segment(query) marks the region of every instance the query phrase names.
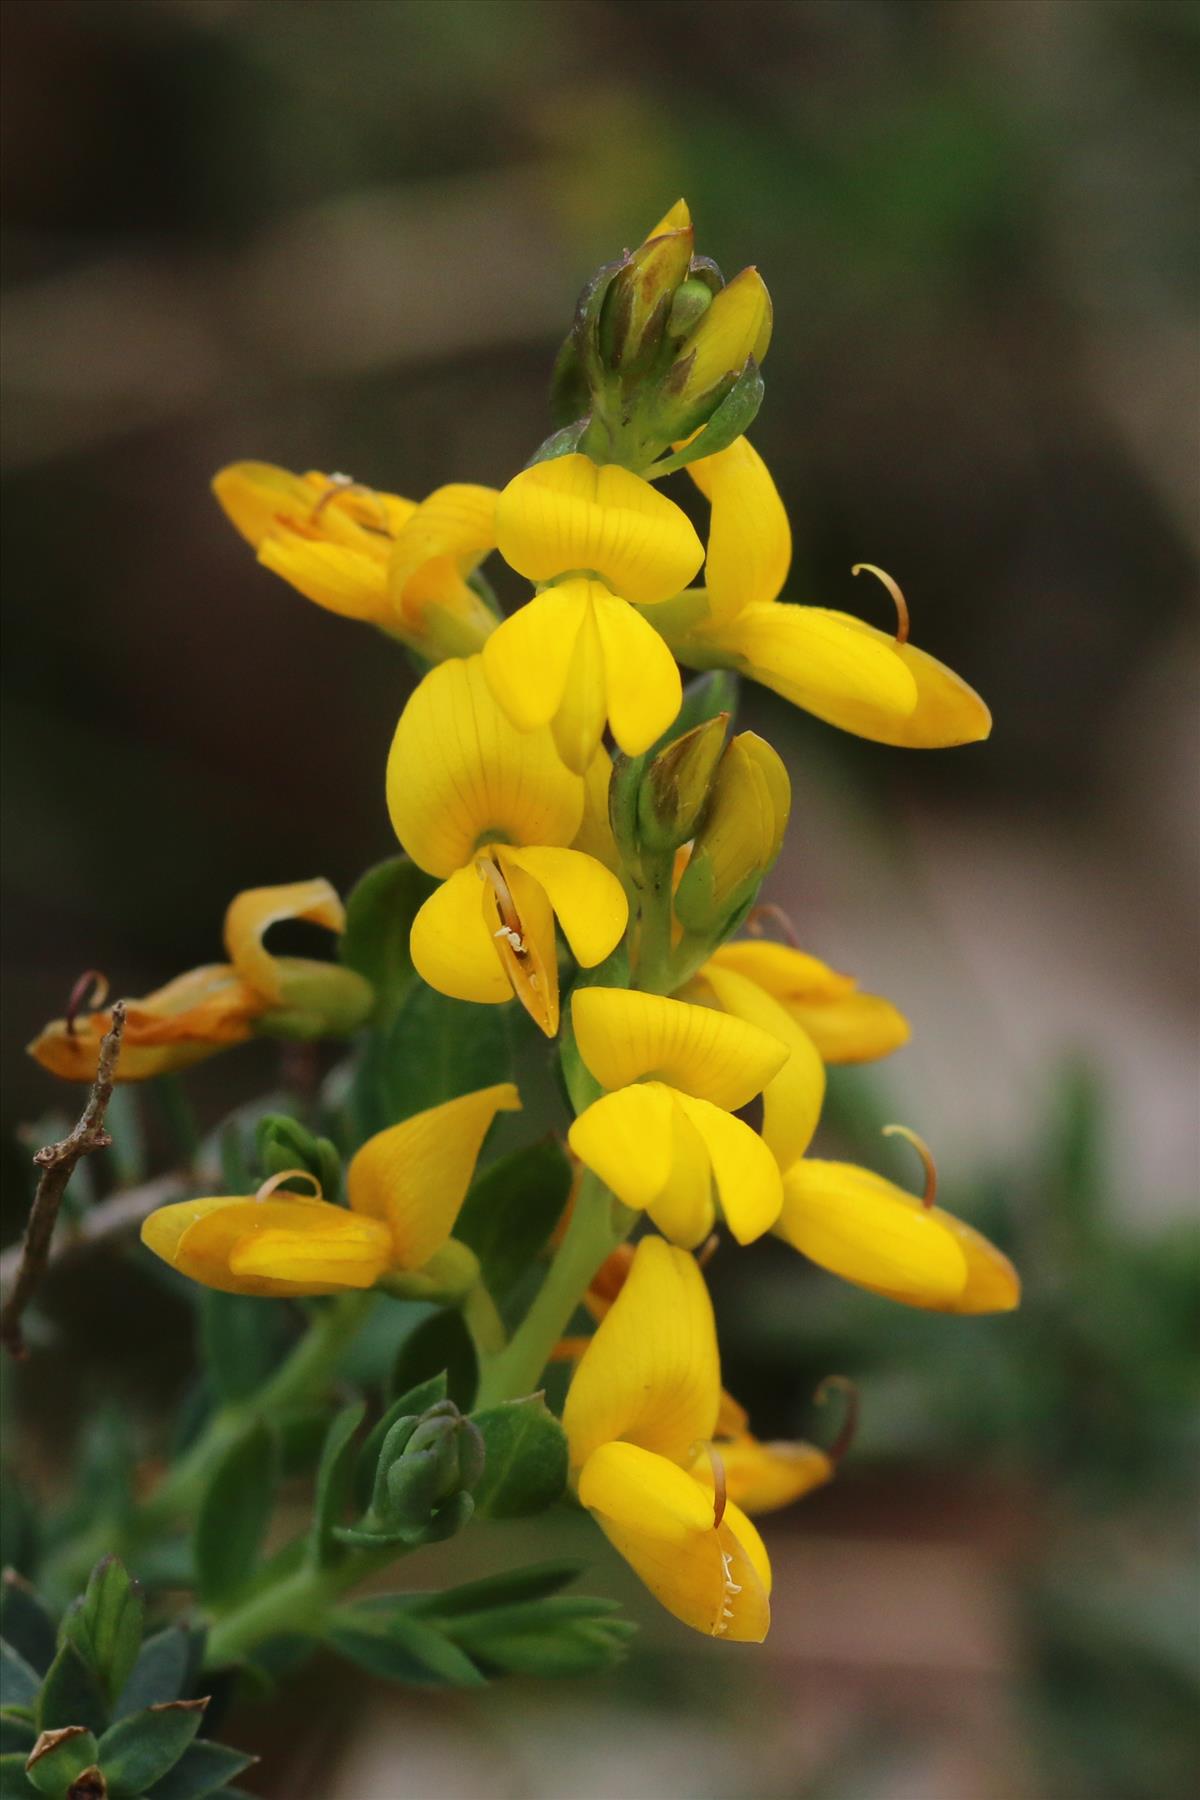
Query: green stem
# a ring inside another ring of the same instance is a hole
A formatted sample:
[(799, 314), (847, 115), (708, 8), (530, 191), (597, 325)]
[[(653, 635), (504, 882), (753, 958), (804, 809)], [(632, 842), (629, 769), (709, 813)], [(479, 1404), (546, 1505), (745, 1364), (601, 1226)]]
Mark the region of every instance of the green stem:
[(497, 1355), (483, 1361), (477, 1406), (491, 1406), (535, 1391), (543, 1371), (599, 1265), (627, 1235), (636, 1216), (617, 1202), (590, 1171), (583, 1179), (566, 1232), (540, 1290), (509, 1345)]
[(638, 889), (640, 901), (636, 967), (634, 985), (643, 991), (661, 993), (670, 992), (670, 964), (671, 958), (673, 857), (668, 853), (654, 857), (643, 853)]
[(351, 1552), (344, 1560), (330, 1567), (316, 1567), (307, 1562), (273, 1586), (257, 1594), (213, 1622), (206, 1641), (205, 1668), (222, 1668), (241, 1659), (258, 1645), (274, 1637), (295, 1634), (320, 1637), (331, 1606), (362, 1580), (408, 1553), (403, 1547), (392, 1545), (383, 1550)]
[(486, 1286), (480, 1281), (467, 1294), (461, 1304), (462, 1317), (481, 1360), (499, 1353), (506, 1347), (507, 1334), (502, 1318)]

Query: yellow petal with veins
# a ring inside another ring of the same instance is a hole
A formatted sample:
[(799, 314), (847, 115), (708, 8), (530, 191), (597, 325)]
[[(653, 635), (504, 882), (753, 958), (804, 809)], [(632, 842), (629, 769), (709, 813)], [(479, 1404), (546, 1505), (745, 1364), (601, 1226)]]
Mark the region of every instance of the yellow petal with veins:
[(725, 376), (738, 374), (751, 354), (760, 365), (769, 345), (772, 329), (773, 311), (769, 293), (756, 268), (748, 266), (718, 292), (677, 355), (677, 362), (692, 358), (679, 394), (683, 400), (701, 396), (718, 385)]
[(787, 1046), (756, 1027), (708, 1008), (636, 991), (596, 987), (577, 990), (572, 997), (572, 1013), (578, 1048), (584, 1063), (606, 1089), (617, 1089), (645, 1077), (655, 1077), (682, 1091), (732, 1111), (748, 1103), (782, 1067), (789, 1054)]
[(465, 578), (495, 545), (495, 520), (496, 490), (484, 486), (456, 483), (436, 489), (414, 509), (395, 537), (387, 569), (387, 588), (397, 612), (412, 623), (419, 623), (421, 595), (414, 592), (414, 578), (433, 582), (440, 591), (465, 583)]
[(205, 1286), (227, 1292), (257, 1295), (312, 1295), (371, 1286), (390, 1261), (390, 1234), (373, 1220), (358, 1219), (344, 1208), (299, 1195), (277, 1196), (260, 1201), (253, 1198), (211, 1198), (180, 1202), (152, 1213), (142, 1225), (142, 1242), (181, 1273)]
[(778, 1165), (763, 1141), (745, 1122), (709, 1102), (678, 1092), (675, 1099), (701, 1138), (708, 1153), (724, 1217), (738, 1243), (751, 1243), (774, 1225), (779, 1216), (783, 1197)]
[(647, 1210), (662, 1233), (677, 1245), (691, 1249), (708, 1237), (714, 1221), (711, 1159), (703, 1139), (679, 1104), (673, 1090), (658, 1082), (645, 1082), (602, 1096), (574, 1120), (567, 1137), (572, 1150), (629, 1208)]
[(753, 981), (779, 1000), (789, 1004), (794, 1000), (821, 1001), (852, 993), (857, 985), (853, 977), (836, 971), (816, 957), (787, 945), (764, 940), (728, 943), (718, 949), (711, 960), (716, 965), (729, 968)]
[(514, 995), (485, 918), (483, 885), (477, 869), (472, 864), (451, 874), (418, 910), (410, 932), (410, 951), (415, 970), (427, 984), (449, 997), (484, 1004), (508, 1003)]
[(587, 582), (567, 581), (542, 591), (500, 624), (489, 637), (482, 651), (483, 667), (492, 692), (512, 722), (522, 731), (548, 725), (560, 709), (587, 606)]
[(584, 776), (585, 788), (584, 814), (579, 830), (571, 847), (593, 857), (615, 874), (620, 875), (622, 865), (609, 814), (609, 792), (612, 775), (612, 759), (602, 744), (597, 750)]
[(624, 889), (614, 875), (600, 863), (576, 849), (539, 846), (524, 847), (498, 846), (495, 853), (502, 869), (509, 871), (514, 865), (534, 879), (545, 892), (577, 962), (584, 967), (594, 967), (612, 952), (624, 933), (628, 917), (628, 903)]
[(236, 896), (227, 910), (224, 926), (224, 940), (230, 960), (240, 977), (273, 1005), (284, 1000), (284, 986), (278, 960), (266, 949), (263, 940), (270, 925), (287, 920), (304, 920), (340, 933), (345, 927), (345, 911), (337, 892), (323, 877), (312, 880), (244, 891)]
[(368, 1139), (353, 1157), (347, 1171), (347, 1192), (352, 1212), (383, 1221), (391, 1230), (393, 1265), (408, 1269), (422, 1268), (450, 1236), (465, 1197), (485, 1135), (498, 1112), (520, 1110), (521, 1101), (513, 1083), (502, 1083), (461, 1096), (422, 1112)]
[[(881, 996), (859, 992), (854, 978), (837, 972), (813, 956), (783, 944), (751, 941), (728, 944), (717, 950), (706, 968), (720, 967), (751, 980), (780, 1002), (796, 1025), (808, 1034), (825, 1063), (842, 1064), (876, 1060), (907, 1044), (911, 1034), (908, 1022), (891, 1001)], [(785, 1165), (791, 1158), (780, 1154)]]
[(466, 865), (480, 846), (489, 841), (539, 845), (569, 845), (577, 832), (583, 812), (583, 781), (564, 767), (547, 730), (518, 732), (492, 695), (478, 656), (444, 662), (425, 676), (401, 714), (388, 759), (387, 799), (394, 830), (410, 857), (428, 872), (443, 877)]
[(617, 594), (638, 605), (664, 600), (685, 587), (703, 561), (703, 548), (685, 514), (650, 484), (616, 464), (597, 465), (580, 453), (532, 465), (514, 478), (502, 492), (496, 509), (499, 550), (511, 566), (539, 583), (578, 571), (594, 571)]
[(258, 562), (283, 578), (308, 600), (340, 616), (385, 627), (394, 621), (387, 592), (385, 564), (380, 559), (340, 544), (289, 533), (267, 536), (259, 547)]
[(792, 546), (788, 517), (765, 463), (745, 437), (739, 438), (725, 450), (688, 464), (688, 473), (712, 505), (705, 574), (711, 617), (716, 622), (725, 621), (749, 604), (773, 602), (784, 585), (790, 565)]
[(598, 1448), (583, 1468), (578, 1495), (617, 1550), (668, 1612), (695, 1630), (733, 1642), (761, 1642), (769, 1629), (769, 1568), (760, 1537), (735, 1506), (728, 1506), (720, 1525), (715, 1524), (712, 1497), (691, 1476), (671, 1462), (630, 1443), (611, 1442)]
[(620, 1437), (683, 1466), (691, 1462), (695, 1445), (712, 1437), (718, 1412), (720, 1389), (718, 1350), (712, 1309), (704, 1279), (693, 1257), (654, 1236), (639, 1241), (626, 1282), (596, 1332), (573, 1377), (562, 1416), (573, 1468), (579, 1469), (600, 1446)]
[(608, 594), (598, 582), (590, 584), (597, 628), (604, 658), (608, 717), (615, 741), (627, 755), (636, 756), (649, 748), (674, 722), (682, 701), (682, 684), (674, 657), (655, 628), (623, 600)]
[(898, 747), (921, 749), (947, 748), (984, 740), (990, 735), (992, 720), (987, 705), (973, 688), (945, 664), (911, 643), (898, 644), (887, 634), (855, 618), (851, 622), (862, 641), (878, 649), (889, 646), (914, 683), (917, 704), (903, 716), (867, 696), (852, 699), (834, 716), (809, 708), (836, 725), (865, 738)]
[(806, 1159), (784, 1172), (784, 1206), (777, 1227), (778, 1235), (819, 1265), (848, 1280), (914, 1305), (931, 1306), (956, 1301), (967, 1286), (968, 1266), (962, 1247), (935, 1209), (929, 1209), (885, 1179), (855, 1165)]
[(858, 731), (854, 722), (893, 720), (897, 733), (917, 706), (917, 681), (891, 640), (882, 633), (871, 633), (851, 616), (820, 608), (785, 604), (751, 605), (704, 637), (727, 648), (750, 676), (831, 724)]
[(825, 1067), (814, 1043), (783, 1006), (755, 982), (712, 959), (699, 972), (720, 1005), (727, 1012), (771, 1034), (789, 1048), (789, 1058), (764, 1089), (763, 1138), (781, 1167), (787, 1168), (807, 1150), (819, 1121), (826, 1090)]

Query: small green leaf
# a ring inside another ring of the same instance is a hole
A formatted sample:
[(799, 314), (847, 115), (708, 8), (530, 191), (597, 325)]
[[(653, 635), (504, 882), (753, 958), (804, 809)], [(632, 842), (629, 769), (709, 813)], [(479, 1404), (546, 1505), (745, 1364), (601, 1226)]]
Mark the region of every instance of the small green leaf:
[(186, 1683), (189, 1657), (189, 1634), (186, 1625), (174, 1624), (147, 1638), (142, 1645), (130, 1676), (113, 1707), (113, 1718), (120, 1719), (134, 1712), (181, 1697)]
[(444, 1619), (542, 1599), (556, 1594), (582, 1572), (583, 1564), (564, 1560), (536, 1565), (486, 1578), (441, 1592), (409, 1596), (410, 1610), (422, 1617), (433, 1616)]
[(174, 1767), (148, 1790), (147, 1800), (203, 1800), (225, 1790), (225, 1784), (235, 1779), (260, 1759), (208, 1740), (197, 1739), (190, 1744)]
[(496, 1301), (501, 1301), (528, 1270), (562, 1215), (571, 1186), (571, 1168), (564, 1151), (554, 1139), (546, 1139), (499, 1159), (473, 1183), (459, 1215), (454, 1234), (479, 1257), (485, 1287)]
[(568, 1468), (567, 1442), (561, 1424), (548, 1410), (541, 1394), (473, 1414), (473, 1421), (485, 1439), (486, 1454), (485, 1472), (475, 1491), (476, 1510), (484, 1517), (519, 1518), (537, 1513), (556, 1503), (565, 1491)]
[(0, 1756), (0, 1800), (27, 1800), (38, 1793), (25, 1774), (26, 1753), (7, 1753)]
[(204, 1288), (200, 1302), (201, 1353), (218, 1401), (233, 1404), (254, 1394), (284, 1354), (289, 1338), (282, 1309), (259, 1297), (229, 1294)]
[(91, 1732), (81, 1727), (72, 1726), (53, 1731), (43, 1732), (35, 1744), (26, 1763), (26, 1775), (36, 1792), (61, 1800), (77, 1777), (98, 1763), (98, 1742)]
[[(727, 393), (710, 415), (704, 429), (680, 450), (652, 465), (644, 473), (646, 479), (653, 480), (680, 469), (699, 459), (713, 455), (726, 448), (749, 429), (761, 406), (766, 390), (755, 360), (751, 357)], [(697, 422), (694, 418), (672, 423), (672, 435), (677, 438), (688, 435)]]
[(442, 1372), (401, 1394), (388, 1408), (364, 1440), (359, 1451), (354, 1478), (354, 1491), (360, 1510), (365, 1510), (370, 1503), (374, 1489), (379, 1456), (388, 1433), (400, 1418), (410, 1416), (415, 1418), (447, 1397), (446, 1374)]
[(175, 1767), (199, 1729), (208, 1699), (169, 1702), (131, 1715), (114, 1724), (100, 1739), (99, 1758), (108, 1782), (111, 1800), (134, 1800)]
[(328, 1566), (340, 1558), (341, 1550), (333, 1535), (333, 1528), (340, 1523), (352, 1487), (356, 1454), (353, 1438), (364, 1417), (366, 1403), (360, 1400), (345, 1407), (330, 1424), (317, 1475), (308, 1556), (316, 1567)]
[(35, 1741), (38, 1734), (32, 1718), (25, 1709), (6, 1708), (0, 1708), (0, 1754), (14, 1754), (19, 1752), (27, 1756)]
[(488, 1618), (479, 1621), (470, 1638), (470, 1653), (485, 1665), (505, 1673), (550, 1678), (594, 1673), (612, 1666), (621, 1657), (626, 1642), (638, 1629), (632, 1622), (600, 1615), (601, 1602), (593, 1601), (594, 1613), (572, 1617), (557, 1624), (529, 1621), (506, 1622)]
[(0, 1705), (7, 1707), (26, 1707), (35, 1701), (41, 1687), (42, 1677), (18, 1651), (6, 1639), (0, 1639)]
[(400, 856), (373, 867), (360, 879), (346, 902), (346, 927), (339, 940), (339, 960), (365, 977), (375, 989), (376, 1001), (372, 1022), (377, 1027), (389, 1026), (415, 977), (409, 947), (410, 930), (417, 911), (438, 884), (405, 857)]
[(377, 1608), (348, 1607), (335, 1612), (328, 1635), (329, 1641), (347, 1658), (373, 1674), (415, 1685), (478, 1687), (485, 1683), (465, 1653), (432, 1628), (418, 1622), (401, 1609), (389, 1613)]
[(22, 1655), (32, 1668), (42, 1673), (49, 1667), (57, 1648), (57, 1636), (54, 1624), (32, 1587), (12, 1569), (4, 1571), (0, 1596), (0, 1636)]
[(144, 1607), (140, 1586), (132, 1580), (123, 1564), (115, 1557), (106, 1557), (95, 1567), (82, 1600), (76, 1603), (63, 1620), (61, 1640), (73, 1642), (97, 1675), (103, 1692), (110, 1703), (122, 1689), (136, 1661), (142, 1638)]
[(263, 1421), (256, 1421), (234, 1442), (214, 1471), (200, 1505), (193, 1542), (198, 1592), (204, 1601), (215, 1604), (229, 1598), (252, 1573), (273, 1507), (276, 1459), (274, 1436)]
[(108, 1723), (109, 1708), (98, 1677), (73, 1642), (66, 1641), (61, 1646), (41, 1688), (37, 1716), (38, 1730), (51, 1730), (70, 1725), (82, 1725), (99, 1734)]
[(393, 1369), (392, 1388), (400, 1391), (424, 1382), (441, 1371), (445, 1371), (448, 1395), (464, 1412), (472, 1404), (478, 1383), (478, 1367), (474, 1347), (458, 1310), (443, 1310), (422, 1321), (401, 1343)]
[(470, 1002), (448, 998), (420, 982), (409, 991), (389, 1033), (384, 1093), (390, 1123), (510, 1077), (512, 1058), (511, 1034), (507, 1007), (493, 1006), (482, 1009)]

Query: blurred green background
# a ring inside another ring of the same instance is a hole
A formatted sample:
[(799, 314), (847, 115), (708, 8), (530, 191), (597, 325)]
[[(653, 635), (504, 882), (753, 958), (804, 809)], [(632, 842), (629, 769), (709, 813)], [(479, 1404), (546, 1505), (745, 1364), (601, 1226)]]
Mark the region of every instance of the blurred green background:
[[(14, 1134), (63, 1100), (20, 1049), (89, 965), (132, 994), (218, 954), (221, 911), (237, 888), (325, 873), (341, 887), (390, 848), (382, 762), (410, 676), (372, 635), (319, 612), (256, 566), (207, 493), (212, 470), (240, 456), (340, 471), (414, 497), (451, 478), (503, 485), (545, 434), (548, 372), (582, 280), (686, 193), (703, 248), (730, 274), (755, 261), (776, 300), (765, 405), (754, 431), (792, 514), (798, 551), (788, 595), (885, 619), (849, 565), (873, 560), (905, 586), (917, 639), (982, 690), (998, 723), (986, 748), (912, 756), (844, 739), (755, 689), (743, 715), (788, 753), (796, 793), (789, 847), (769, 886), (812, 949), (898, 1001), (914, 1021), (915, 1043), (883, 1069), (835, 1080), (826, 1141), (901, 1177), (904, 1158), (876, 1130), (899, 1115), (935, 1142), (950, 1199), (1013, 1251), (1029, 1300), (1016, 1319), (959, 1322), (915, 1315), (811, 1275), (768, 1245), (713, 1266), (730, 1380), (765, 1434), (821, 1430), (810, 1393), (836, 1367), (864, 1384), (863, 1445), (835, 1487), (769, 1529), (780, 1588), (771, 1645), (755, 1658), (694, 1642), (654, 1618), (627, 1674), (590, 1686), (514, 1686), (468, 1702), (362, 1691), (322, 1665), (301, 1694), (243, 1722), (277, 1752), (262, 1792), (322, 1792), (346, 1800), (391, 1795), (909, 1800), (1160, 1800), (1193, 1791), (1199, 1591), (1188, 1515), (1196, 1484), (1196, 346), (1199, 11), (1175, 0), (196, 0), (5, 0), (5, 952), (6, 1236), (17, 1232), (28, 1193)], [(110, 1256), (49, 1292), (43, 1345), (18, 1399), (29, 1459), (51, 1479), (62, 1458), (61, 1420), (115, 1387), (147, 1426), (184, 1379), (189, 1326), (131, 1259)], [(263, 1045), (218, 1060), (188, 1080), (202, 1122), (278, 1075)], [(636, 1597), (590, 1538), (612, 1591)]]

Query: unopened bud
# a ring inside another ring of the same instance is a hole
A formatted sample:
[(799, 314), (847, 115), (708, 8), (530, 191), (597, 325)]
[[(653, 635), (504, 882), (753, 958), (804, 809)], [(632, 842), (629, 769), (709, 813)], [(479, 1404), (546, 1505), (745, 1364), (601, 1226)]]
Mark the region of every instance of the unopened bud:
[(341, 1159), (335, 1146), (329, 1138), (316, 1136), (289, 1115), (271, 1113), (259, 1120), (256, 1135), (259, 1165), (268, 1177), (291, 1169), (308, 1171), (317, 1181), (325, 1197), (336, 1196), (341, 1184)]
[(438, 1249), (426, 1264), (415, 1270), (396, 1269), (381, 1277), (377, 1285), (400, 1298), (418, 1300), (439, 1305), (453, 1305), (461, 1302), (480, 1280), (480, 1264), (477, 1256), (467, 1245), (452, 1237)]
[(348, 1035), (364, 1023), (374, 1007), (375, 995), (370, 983), (352, 969), (307, 958), (281, 956), (273, 959), (278, 977), (279, 1004), (253, 1021), (255, 1032), (265, 1035), (303, 1039), (325, 1035)]
[(691, 225), (648, 240), (629, 255), (607, 290), (599, 323), (600, 360), (605, 367), (626, 377), (643, 372), (652, 365), (663, 339), (677, 290), (686, 280), (694, 246), (694, 235)]
[(773, 315), (769, 292), (755, 268), (747, 268), (716, 293), (691, 332), (678, 347), (674, 361), (663, 382), (659, 406), (661, 420), (676, 439), (688, 435), (704, 423), (752, 358), (760, 365), (770, 341)]
[(486, 1452), (482, 1435), (470, 1419), (463, 1416), (451, 1400), (439, 1401), (420, 1416), (401, 1418), (391, 1427), (380, 1449), (367, 1528), (419, 1538), (432, 1533), (438, 1535), (445, 1507), (451, 1506), (453, 1519), (463, 1523), (471, 1508), (461, 1505), (461, 1496), (468, 1496), (482, 1477)]
[(641, 843), (652, 851), (672, 851), (692, 837), (708, 803), (714, 775), (722, 756), (730, 714), (721, 712), (683, 735), (664, 748), (652, 761), (641, 782), (638, 795), (638, 833)]
[(752, 732), (742, 732), (729, 743), (714, 779), (711, 799), (675, 897), (675, 912), (687, 932), (717, 941), (725, 933), (734, 917), (754, 900), (759, 885), (779, 854), (790, 808), (790, 782), (781, 758), (765, 741)]
[(688, 277), (677, 290), (672, 301), (667, 327), (668, 335), (673, 338), (684, 338), (692, 331), (707, 311), (713, 300), (713, 290), (706, 282), (696, 277)]

